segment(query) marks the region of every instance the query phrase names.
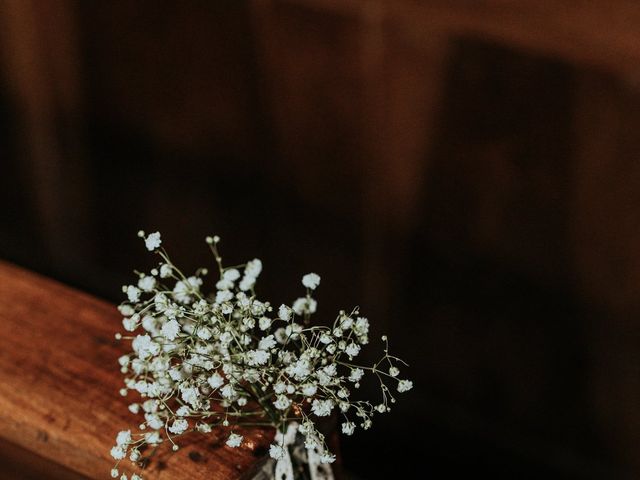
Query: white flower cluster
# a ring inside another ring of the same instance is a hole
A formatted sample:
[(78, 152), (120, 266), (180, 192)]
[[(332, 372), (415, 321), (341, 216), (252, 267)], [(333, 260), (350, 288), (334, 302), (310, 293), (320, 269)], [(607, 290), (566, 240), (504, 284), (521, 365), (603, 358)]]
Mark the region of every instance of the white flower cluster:
[[(143, 445), (157, 446), (167, 440), (178, 450), (174, 437), (193, 431), (208, 433), (217, 427), (229, 430), (226, 446), (233, 448), (241, 447), (244, 437), (235, 431), (244, 424), (272, 426), (282, 432), (292, 421), (300, 424), (298, 431), (305, 437), (305, 448), (317, 450), (322, 463), (331, 463), (336, 458), (327, 448), (323, 434), (317, 428), (314, 419), (334, 414), (343, 416), (342, 433), (352, 435), (357, 425), (364, 429), (370, 428), (374, 414), (387, 412), (395, 399), (387, 383), (392, 382), (399, 393), (412, 389), (412, 381), (398, 379), (401, 360), (389, 354), (386, 336), (383, 357), (372, 366), (360, 366), (352, 363), (369, 339), (369, 322), (355, 310), (351, 312), (340, 311), (331, 327), (310, 325), (310, 316), (317, 310), (317, 302), (311, 295), (321, 282), (316, 273), (306, 274), (301, 281), (307, 293), (293, 302), (276, 308), (256, 297), (255, 284), (263, 268), (258, 258), (239, 266), (224, 268), (217, 248), (219, 237), (207, 237), (206, 241), (216, 260), (219, 276), (212, 293), (206, 294), (201, 289), (207, 270), (202, 268), (189, 278), (172, 263), (161, 245), (161, 234), (139, 232), (147, 248), (161, 256), (162, 262), (148, 274), (140, 273), (136, 284), (122, 287), (128, 301), (120, 305), (123, 328), (132, 335), (116, 334), (116, 338), (130, 339), (133, 352), (118, 359), (125, 378), (122, 396), (134, 390), (141, 399), (129, 405), (129, 411), (143, 416), (139, 434), (128, 430), (118, 433), (111, 455), (117, 462), (110, 474), (116, 479), (120, 461), (127, 458), (135, 464), (141, 462)], [(366, 371), (380, 381), (382, 397), (378, 404), (351, 399), (352, 390), (358, 388)], [(270, 448), (271, 457), (281, 460), (287, 447), (276, 440)], [(142, 480), (136, 473), (130, 480)]]

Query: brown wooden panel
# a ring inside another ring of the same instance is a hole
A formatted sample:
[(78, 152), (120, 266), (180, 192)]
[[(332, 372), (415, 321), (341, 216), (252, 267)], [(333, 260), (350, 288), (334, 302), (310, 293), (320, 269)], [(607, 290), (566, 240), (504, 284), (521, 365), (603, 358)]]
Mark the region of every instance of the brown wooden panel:
[(553, 284), (561, 284), (568, 276), (567, 242), (569, 191), (567, 187), (572, 181), (567, 160), (570, 147), (570, 109), (572, 70), (563, 63), (523, 55), (514, 51), (476, 42), (458, 42), (447, 80), (447, 103), (439, 127), (441, 131), (430, 166), (426, 196), (426, 213), (431, 225), (430, 237), (444, 248), (460, 248), (478, 255), (484, 255)]
[(0, 440), (0, 480), (37, 480), (41, 479), (58, 480), (86, 480), (87, 477), (72, 471), (50, 460), (44, 458), (33, 452), (17, 446), (14, 444)]
[(81, 144), (81, 123), (82, 101), (77, 51), (79, 46), (75, 28), (74, 2), (66, 0), (52, 2), (10, 1), (0, 3), (0, 51), (2, 58), (0, 69), (17, 114), (14, 120), (20, 154), (16, 159), (3, 160), (16, 162), (21, 176), (27, 180), (27, 209), (36, 217), (38, 236), (48, 239), (41, 248), (55, 267), (61, 270), (81, 269), (83, 260), (89, 259), (92, 253), (91, 246), (87, 245), (85, 229), (90, 221), (87, 209), (89, 201), (87, 162)]
[(475, 36), (564, 59), (571, 62), (601, 67), (637, 77), (637, 63), (640, 58), (640, 4), (634, 0), (584, 1), (566, 0), (549, 1), (523, 0), (516, 1), (508, 0), (376, 0), (280, 0), (284, 3), (293, 3), (317, 10), (330, 11), (346, 15), (353, 15), (374, 5), (385, 9), (387, 15), (417, 38), (429, 38), (434, 31), (446, 30), (452, 35)]
[[(358, 19), (281, 2), (258, 1), (252, 3), (260, 57), (260, 65), (265, 81), (265, 91), (273, 117), (273, 129), (282, 165), (274, 166), (278, 176), (293, 184), (302, 198), (315, 204), (341, 211), (359, 208), (363, 162), (362, 145), (363, 106), (365, 77), (362, 62), (361, 25)], [(326, 179), (330, 179), (330, 188), (326, 188)]]
[(640, 414), (637, 401), (640, 395), (638, 348), (640, 341), (640, 300), (638, 294), (640, 287), (640, 257), (638, 251), (640, 228), (638, 213), (640, 206), (640, 165), (637, 158), (638, 142), (637, 127), (640, 123), (640, 96), (636, 90), (608, 76), (591, 72), (582, 72), (576, 89), (575, 124), (574, 185), (572, 193), (571, 237), (576, 286), (592, 305), (608, 313), (603, 320), (589, 323), (593, 349), (594, 380), (591, 392), (602, 432), (620, 454), (640, 472), (637, 444), (640, 440)]
[(207, 154), (213, 149), (233, 156), (237, 163), (252, 153), (261, 134), (260, 114), (256, 90), (257, 79), (253, 67), (252, 39), (245, 2), (232, 1), (202, 2), (192, 0), (183, 2), (80, 2), (77, 13), (83, 35), (84, 57), (87, 73), (86, 89), (92, 114), (100, 121), (121, 126), (145, 135), (165, 148)]
[[(123, 353), (122, 347), (112, 338), (120, 320), (116, 309), (112, 305), (5, 263), (0, 263), (0, 324), (3, 334), (0, 340), (0, 435), (3, 440), (11, 442), (91, 478), (106, 478), (113, 463), (108, 454), (118, 430), (134, 427), (140, 421), (127, 410), (128, 401), (117, 394), (122, 379), (117, 366), (117, 357)], [(248, 445), (232, 450), (223, 443), (225, 431), (205, 437), (191, 434), (179, 442), (183, 448), (175, 454), (164, 447), (151, 462), (145, 474), (147, 478), (168, 479), (241, 479), (251, 475), (261, 462), (261, 457), (255, 452), (264, 452), (271, 439), (269, 432), (254, 430), (244, 432)]]

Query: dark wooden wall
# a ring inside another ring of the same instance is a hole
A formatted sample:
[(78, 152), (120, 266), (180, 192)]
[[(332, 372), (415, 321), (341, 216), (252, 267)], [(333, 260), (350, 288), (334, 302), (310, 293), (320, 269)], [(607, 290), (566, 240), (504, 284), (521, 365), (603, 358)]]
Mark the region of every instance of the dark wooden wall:
[(322, 275), (321, 314), (359, 303), (374, 321), (376, 335), (386, 331), (410, 363), (417, 388), (373, 431), (345, 444), (345, 463), (368, 479), (414, 469), (419, 460), (436, 479), (481, 472), (520, 478), (618, 478), (640, 474), (640, 193), (639, 93), (640, 7), (635, 1), (535, 1), (289, 0), (150, 2), (4, 0), (0, 5), (0, 164), (0, 256), (116, 301), (131, 269), (148, 264), (134, 234), (139, 228), (163, 230), (166, 246), (189, 268), (208, 261), (204, 248), (193, 247), (210, 231), (223, 235), (225, 256), (238, 261), (257, 254), (267, 263), (262, 290), (277, 302), (294, 298), (300, 273), (316, 269)]

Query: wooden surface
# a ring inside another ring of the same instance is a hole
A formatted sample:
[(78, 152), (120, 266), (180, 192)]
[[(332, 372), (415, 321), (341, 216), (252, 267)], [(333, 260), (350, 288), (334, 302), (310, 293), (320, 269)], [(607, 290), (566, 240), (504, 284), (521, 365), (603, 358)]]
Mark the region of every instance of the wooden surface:
[[(113, 336), (119, 325), (120, 317), (115, 306), (0, 261), (0, 325), (2, 332), (0, 343), (0, 441), (9, 442), (90, 478), (108, 478), (113, 463), (109, 451), (119, 430), (134, 428), (141, 420), (127, 411), (128, 400), (119, 396), (121, 377), (116, 360), (123, 352), (123, 347), (115, 341)], [(254, 431), (245, 433), (251, 445), (232, 450), (224, 445), (225, 434), (202, 436), (194, 433), (183, 437), (180, 452), (172, 453), (167, 446), (161, 449), (144, 473), (146, 479), (184, 479), (231, 480), (251, 477), (260, 464), (270, 440), (269, 432)], [(38, 478), (71, 478), (59, 467)], [(21, 455), (25, 462), (33, 463), (29, 455)]]
[(86, 480), (87, 477), (41, 456), (33, 452), (17, 446), (4, 440), (0, 440), (0, 480), (38, 480), (42, 479), (57, 480)]
[(428, 0), (254, 0), (258, 2), (268, 1), (274, 5), (285, 4), (301, 6), (321, 12), (329, 12), (354, 17), (366, 17), (372, 11), (380, 11), (390, 24), (404, 29), (406, 35), (419, 39), (429, 39), (434, 35), (445, 33), (451, 37), (460, 36), (488, 39), (509, 46), (546, 54), (572, 62), (599, 67), (638, 78), (637, 61), (640, 57), (639, 29), (640, 17), (640, 4), (634, 0), (583, 1), (567, 0), (544, 1), (528, 0)]

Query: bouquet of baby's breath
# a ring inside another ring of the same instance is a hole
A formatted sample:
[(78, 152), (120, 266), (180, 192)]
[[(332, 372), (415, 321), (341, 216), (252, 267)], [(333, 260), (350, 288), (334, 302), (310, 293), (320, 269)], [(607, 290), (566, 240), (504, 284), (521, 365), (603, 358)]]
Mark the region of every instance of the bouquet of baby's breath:
[[(310, 320), (318, 305), (311, 294), (321, 282), (318, 274), (310, 273), (301, 277), (307, 295), (277, 309), (256, 297), (255, 286), (263, 265), (258, 258), (234, 267), (224, 267), (218, 251), (219, 237), (206, 237), (216, 262), (218, 278), (213, 293), (203, 293), (203, 279), (208, 273), (204, 267), (187, 277), (170, 260), (164, 249), (158, 232), (146, 236), (141, 230), (147, 249), (158, 254), (162, 261), (149, 274), (139, 273), (136, 285), (123, 286), (128, 300), (119, 306), (125, 331), (134, 332), (130, 337), (117, 333), (115, 338), (131, 340), (133, 352), (118, 359), (125, 377), (122, 396), (134, 390), (142, 399), (129, 405), (129, 411), (145, 416), (137, 434), (127, 430), (119, 432), (111, 454), (117, 462), (111, 472), (113, 478), (119, 477), (119, 463), (128, 457), (133, 464), (141, 463), (143, 447), (169, 442), (178, 451), (177, 437), (192, 431), (207, 433), (218, 426), (230, 431), (225, 445), (234, 449), (242, 444), (244, 438), (234, 430), (243, 425), (262, 425), (274, 427), (277, 432), (269, 452), (275, 463), (273, 477), (293, 479), (292, 454), (296, 437), (304, 440), (304, 448), (298, 448), (296, 457), (311, 466), (316, 473), (311, 478), (331, 478), (330, 464), (335, 460), (316, 424), (317, 417), (327, 417), (335, 411), (343, 417), (342, 432), (350, 436), (358, 424), (363, 430), (371, 427), (373, 414), (387, 412), (395, 399), (388, 382), (400, 393), (412, 389), (412, 381), (398, 379), (400, 359), (389, 354), (387, 337), (382, 337), (384, 352), (381, 359), (371, 366), (355, 365), (354, 360), (368, 341), (369, 322), (356, 310), (339, 312), (331, 327), (311, 325)], [(380, 381), (381, 401), (375, 405), (367, 401), (351, 399), (352, 389), (357, 389), (366, 371)], [(142, 480), (138, 474), (132, 474), (130, 480)], [(120, 480), (127, 480), (127, 474), (123, 473)]]

